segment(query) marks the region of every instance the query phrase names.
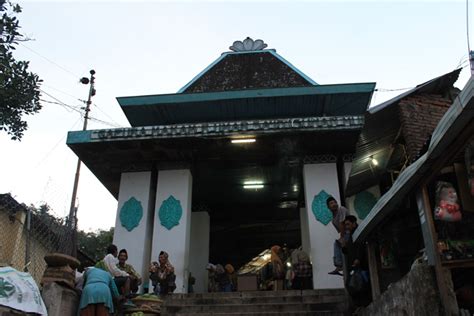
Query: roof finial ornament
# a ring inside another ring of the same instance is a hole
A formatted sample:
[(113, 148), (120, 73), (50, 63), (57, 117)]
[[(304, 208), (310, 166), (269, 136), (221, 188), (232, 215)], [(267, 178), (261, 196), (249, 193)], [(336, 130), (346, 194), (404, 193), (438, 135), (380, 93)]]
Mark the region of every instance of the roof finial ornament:
[(263, 40), (259, 39), (255, 40), (255, 41), (249, 37), (248, 37), (243, 41), (235, 41), (232, 46), (229, 47), (230, 50), (235, 52), (254, 51), (262, 50), (268, 46), (268, 45), (263, 42)]

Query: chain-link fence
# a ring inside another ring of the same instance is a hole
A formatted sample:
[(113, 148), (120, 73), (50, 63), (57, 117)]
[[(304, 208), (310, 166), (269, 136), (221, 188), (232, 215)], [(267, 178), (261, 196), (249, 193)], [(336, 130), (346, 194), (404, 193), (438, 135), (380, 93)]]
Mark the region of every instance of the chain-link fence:
[(49, 253), (58, 252), (71, 254), (74, 237), (74, 229), (69, 228), (68, 224), (64, 218), (58, 218), (49, 214), (47, 209), (37, 209), (20, 204), (9, 194), (0, 194), (0, 262), (2, 266), (11, 266), (20, 271), (28, 271), (39, 285), (46, 266), (44, 256)]

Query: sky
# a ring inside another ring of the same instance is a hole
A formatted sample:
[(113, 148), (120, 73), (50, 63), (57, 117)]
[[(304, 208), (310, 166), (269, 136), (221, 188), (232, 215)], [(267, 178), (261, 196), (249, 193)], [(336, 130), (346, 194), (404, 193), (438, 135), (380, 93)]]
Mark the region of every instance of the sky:
[[(89, 129), (95, 129), (130, 126), (116, 100), (117, 96), (124, 96), (175, 93), (229, 48), (235, 40), (243, 40), (248, 36), (263, 40), (279, 54), (319, 84), (376, 82), (378, 91), (374, 95), (371, 105), (376, 105), (417, 85), (467, 64), (466, 5), (464, 1), (191, 1), (30, 1), (19, 1), (24, 10), (19, 16), (22, 32), (32, 40), (19, 45), (15, 55), (18, 60), (30, 60), (30, 68), (42, 78), (43, 100), (64, 103), (75, 108), (84, 104), (79, 101), (87, 98), (88, 87), (79, 83), (80, 77), (89, 76), (90, 68), (96, 71), (96, 95), (93, 99)], [(21, 203), (38, 205), (47, 202), (57, 216), (68, 215), (77, 158), (66, 144), (67, 131), (81, 129), (83, 122), (79, 113), (61, 105), (44, 102), (42, 112), (26, 118), (29, 126), (21, 142), (13, 141), (4, 133), (0, 135), (0, 193), (10, 193)], [(107, 229), (115, 224), (117, 201), (84, 165), (79, 182), (78, 203), (79, 228), (86, 230)], [(461, 90), (469, 78), (469, 67), (465, 67), (456, 85)], [(470, 40), (474, 46), (474, 22), (469, 22)], [(468, 18), (474, 13), (471, 2)]]

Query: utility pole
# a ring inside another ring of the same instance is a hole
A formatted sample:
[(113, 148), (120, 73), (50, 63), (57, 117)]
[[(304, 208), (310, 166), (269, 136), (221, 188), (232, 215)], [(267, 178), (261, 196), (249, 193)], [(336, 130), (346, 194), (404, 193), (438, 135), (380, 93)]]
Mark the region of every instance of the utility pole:
[[(76, 258), (77, 252), (77, 211), (76, 202), (77, 194), (80, 172), (81, 164), (81, 160), (78, 158), (75, 176), (72, 195), (69, 216), (69, 230), (71, 234), (71, 243), (70, 254)], [(86, 103), (84, 119), (83, 130), (84, 132), (87, 128), (92, 97), (95, 95), (96, 91), (94, 87), (95, 77), (94, 78), (95, 72), (94, 70), (90, 70), (90, 80), (85, 77), (81, 78), (80, 81), (83, 84), (90, 84), (88, 99)]]

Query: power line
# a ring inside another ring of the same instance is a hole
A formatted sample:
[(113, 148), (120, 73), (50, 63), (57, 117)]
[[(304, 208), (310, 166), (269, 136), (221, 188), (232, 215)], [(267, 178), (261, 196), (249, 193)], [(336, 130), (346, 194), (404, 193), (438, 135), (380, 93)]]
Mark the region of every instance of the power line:
[(118, 123), (104, 111), (102, 110), (101, 109), (97, 104), (93, 103), (94, 106), (103, 114), (111, 121), (115, 124), (118, 126), (116, 127), (120, 127), (120, 124)]
[(406, 88), (402, 88), (390, 89), (378, 88), (373, 91), (380, 92), (389, 92), (402, 91), (412, 89), (415, 87), (408, 87)]
[[(54, 100), (56, 101), (52, 101), (41, 99), (40, 100), (47, 103), (60, 105), (61, 106), (69, 111), (70, 110), (77, 112), (83, 115), (84, 108), (83, 107), (73, 106), (66, 103), (49, 93), (40, 88), (38, 88), (38, 90)], [(115, 123), (112, 123), (92, 117), (91, 116), (87, 118), (90, 119), (96, 122), (113, 127), (120, 127), (122, 126), (109, 117)], [(22, 79), (23, 81), (31, 86), (34, 86), (29, 82), (24, 78), (24, 77), (17, 73), (13, 72), (14, 73)], [(12, 70), (11, 67), (5, 65), (1, 63), (0, 64), (1, 65), (7, 69)], [(107, 116), (108, 116), (106, 113), (99, 109), (99, 107), (95, 104), (94, 104), (99, 110)], [(84, 101), (80, 99), (76, 99), (82, 102), (84, 102)], [(57, 91), (58, 89), (53, 88)]]
[(469, 28), (469, 0), (466, 0), (466, 29), (467, 41), (468, 51), (469, 55), (471, 51), (470, 49), (470, 45)]
[(117, 127), (115, 128), (121, 127), (120, 125), (112, 123), (102, 120), (98, 119), (94, 117), (89, 117), (90, 120), (107, 125), (111, 127)]
[(66, 103), (54, 96), (47, 92), (42, 89), (39, 89), (40, 91), (51, 98), (57, 102), (55, 102), (44, 100), (41, 101), (53, 104), (57, 104), (60, 105), (64, 107), (80, 113), (83, 114), (82, 112), (82, 108), (81, 108), (77, 106), (73, 106)]
[[(65, 133), (58, 141), (47, 153), (39, 162), (36, 166), (35, 169), (37, 169), (49, 156), (57, 147), (66, 137), (68, 135)], [(77, 124), (77, 123), (81, 121), (82, 117), (81, 115), (76, 122), (67, 130), (73, 130), (73, 129)]]
[(62, 66), (48, 58), (44, 56), (38, 52), (20, 42), (19, 44), (45, 60), (61, 69), (65, 72), (75, 77), (76, 79), (82, 77), (74, 73)]
[(43, 83), (42, 82), (42, 86), (44, 86), (54, 90), (70, 97), (76, 100), (78, 100), (82, 102), (84, 101), (80, 99), (80, 98), (69, 93), (61, 90), (49, 85), (47, 85)]

